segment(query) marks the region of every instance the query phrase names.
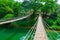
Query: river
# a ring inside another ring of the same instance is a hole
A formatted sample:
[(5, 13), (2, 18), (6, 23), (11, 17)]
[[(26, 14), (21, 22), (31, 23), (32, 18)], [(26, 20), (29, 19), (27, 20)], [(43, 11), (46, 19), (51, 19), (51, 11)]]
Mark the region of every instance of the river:
[(13, 29), (5, 28), (0, 28), (0, 40), (23, 40), (25, 36), (29, 30), (30, 29), (24, 28), (11, 28)]

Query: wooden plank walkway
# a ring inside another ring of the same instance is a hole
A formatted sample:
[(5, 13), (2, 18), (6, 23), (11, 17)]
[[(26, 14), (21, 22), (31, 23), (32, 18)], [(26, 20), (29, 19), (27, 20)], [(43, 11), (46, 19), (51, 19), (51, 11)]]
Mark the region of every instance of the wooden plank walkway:
[(36, 32), (34, 39), (35, 40), (48, 40), (46, 33), (46, 32), (43, 25), (42, 18), (40, 15), (38, 20)]

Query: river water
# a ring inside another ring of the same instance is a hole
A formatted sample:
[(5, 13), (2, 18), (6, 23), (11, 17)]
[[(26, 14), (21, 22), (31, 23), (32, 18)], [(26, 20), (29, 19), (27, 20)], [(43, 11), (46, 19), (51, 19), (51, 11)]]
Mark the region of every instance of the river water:
[[(23, 40), (26, 35), (30, 29), (31, 28), (24, 28), (26, 27), (22, 28), (15, 27), (13, 28), (7, 28), (6, 26), (4, 27), (0, 27), (0, 40)], [(60, 31), (47, 30), (47, 32), (46, 32), (49, 40), (60, 40)]]
[(0, 28), (0, 40), (23, 40), (25, 36), (29, 30), (30, 29), (24, 28), (15, 28), (11, 29), (7, 28)]

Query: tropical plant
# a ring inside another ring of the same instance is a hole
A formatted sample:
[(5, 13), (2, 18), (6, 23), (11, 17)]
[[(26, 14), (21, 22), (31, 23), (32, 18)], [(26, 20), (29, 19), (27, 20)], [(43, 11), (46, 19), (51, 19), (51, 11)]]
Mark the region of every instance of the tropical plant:
[[(28, 11), (29, 11), (30, 9), (28, 10), (28, 9), (26, 9), (27, 7), (22, 6), (22, 3), (13, 0), (0, 0), (0, 19), (3, 19), (5, 17), (5, 18), (9, 18), (5, 15), (10, 14), (15, 16), (12, 17), (11, 18), (15, 17), (22, 16), (22, 14), (27, 14)], [(29, 6), (29, 5), (28, 6)], [(10, 17), (9, 17), (10, 18)]]

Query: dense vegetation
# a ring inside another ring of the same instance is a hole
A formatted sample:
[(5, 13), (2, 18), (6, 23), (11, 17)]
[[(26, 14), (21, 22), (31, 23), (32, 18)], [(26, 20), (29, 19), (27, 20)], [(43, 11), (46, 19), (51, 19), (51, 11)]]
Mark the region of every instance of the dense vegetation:
[[(30, 1), (26, 0), (23, 2), (22, 3), (17, 1), (11, 0), (7, 1), (9, 0), (3, 0), (5, 1), (1, 0), (0, 1), (0, 19), (5, 19), (3, 20), (13, 18), (18, 16), (22, 16), (23, 14), (23, 16), (27, 14), (28, 11), (32, 9), (33, 11), (33, 15), (30, 17), (34, 18), (36, 13), (38, 12), (42, 12), (42, 16), (47, 23), (52, 27), (58, 29), (60, 28), (60, 20), (59, 22), (60, 18), (60, 12), (59, 14), (60, 9), (59, 11), (60, 7), (59, 9), (60, 5), (57, 4), (57, 0), (28, 0)], [(3, 15), (3, 13), (4, 13), (4, 14)], [(30, 20), (30, 19), (29, 18), (29, 20)]]
[[(22, 2), (24, 3), (17, 2), (19, 1), (9, 0), (0, 0), (0, 19), (2, 19), (2, 21), (5, 21), (9, 19), (9, 20), (17, 17), (21, 17), (24, 16), (29, 15), (29, 13), (32, 8), (31, 6), (32, 6), (31, 2), (27, 1)], [(34, 18), (33, 16), (31, 21), (31, 16), (27, 18), (20, 21), (15, 22), (2, 25), (0, 26), (4, 27), (4, 26), (8, 27), (8, 25), (12, 26), (16, 26), (17, 28), (17, 26), (21, 27), (22, 26), (27, 26), (25, 27), (30, 26), (34, 26), (32, 25), (36, 22), (38, 15), (35, 14)]]
[(56, 6), (55, 12), (50, 14), (47, 14), (49, 15), (45, 18), (44, 19), (52, 28), (56, 30), (60, 30), (60, 20), (59, 22), (60, 18), (60, 12), (59, 8), (60, 10), (60, 5), (58, 3)]
[(19, 2), (15, 2), (14, 0), (0, 0), (0, 19), (6, 20), (9, 19), (16, 17), (20, 17), (28, 14), (27, 11), (28, 13), (29, 9), (27, 9), (23, 6), (24, 5)]
[[(18, 36), (19, 36), (19, 40), (20, 40), (20, 36), (22, 36), (21, 34), (27, 33), (28, 30), (25, 29), (28, 28), (30, 29), (36, 22), (37, 20), (39, 15), (38, 13), (40, 13), (44, 21), (44, 19), (49, 26), (46, 27), (46, 30), (47, 30), (47, 34), (49, 38), (51, 35), (53, 35), (52, 37), (53, 40), (58, 40), (58, 39), (60, 40), (60, 35), (59, 34), (57, 35), (57, 33), (54, 32), (54, 30), (52, 30), (52, 29), (55, 29), (55, 30), (60, 30), (60, 5), (59, 4), (57, 4), (57, 0), (25, 0), (23, 2), (20, 2), (20, 1), (15, 1), (15, 0), (0, 0), (0, 23), (2, 19), (2, 21), (6, 21), (6, 20), (9, 20), (17, 17), (22, 17), (22, 16), (25, 16), (29, 14), (30, 10), (32, 10), (32, 15), (28, 17), (26, 19), (23, 19), (24, 20), (16, 21), (17, 22), (7, 23), (7, 24), (0, 25), (0, 37), (1, 37), (0, 39), (2, 38), (4, 40), (3, 37), (6, 39), (7, 36), (7, 40), (11, 40), (12, 37), (12, 40), (14, 39), (14, 40), (18, 40)], [(48, 30), (48, 28), (50, 28), (51, 27), (52, 29)], [(21, 27), (23, 30), (21, 30)], [(56, 38), (53, 38), (53, 36)], [(59, 36), (59, 38), (57, 36)], [(49, 27), (49, 26), (51, 26)], [(10, 34), (10, 33), (12, 33)], [(1, 35), (1, 34), (3, 34)], [(48, 27), (48, 28), (47, 28)], [(60, 32), (60, 31), (59, 31)], [(21, 32), (22, 32), (22, 33)], [(21, 34), (20, 33), (21, 33)], [(11, 34), (12, 34), (12, 35)], [(53, 34), (54, 34), (54, 35)], [(3, 36), (2, 35), (3, 35)], [(2, 36), (2, 37), (1, 36)], [(9, 37), (8, 37), (9, 36)], [(56, 37), (55, 36), (56, 36)], [(22, 38), (23, 39), (23, 38)], [(57, 39), (58, 38), (58, 39)], [(29, 40), (30, 40), (30, 39)], [(50, 40), (51, 40), (51, 39)]]

